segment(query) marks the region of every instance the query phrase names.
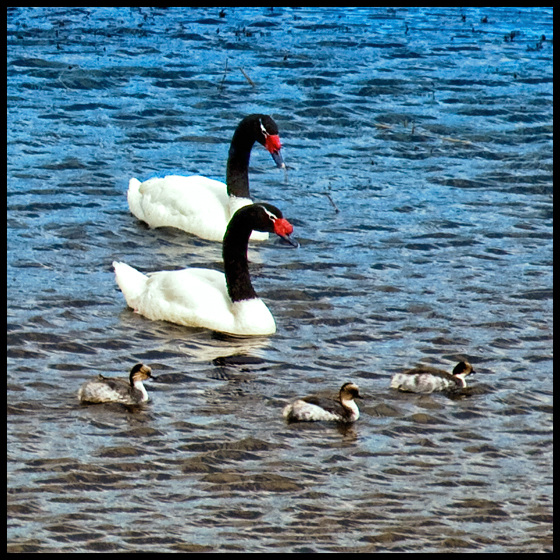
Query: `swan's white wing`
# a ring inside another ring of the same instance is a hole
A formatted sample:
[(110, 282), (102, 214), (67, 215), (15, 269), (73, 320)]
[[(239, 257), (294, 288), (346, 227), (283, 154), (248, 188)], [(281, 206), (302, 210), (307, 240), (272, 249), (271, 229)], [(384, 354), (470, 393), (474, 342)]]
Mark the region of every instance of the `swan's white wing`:
[(141, 183), (132, 178), (129, 184), (128, 199), (131, 212), (138, 218), (152, 227), (175, 227), (203, 238), (218, 241), (222, 240), (230, 217), (229, 212), (229, 198), (226, 185), (221, 182), (201, 176), (185, 176), (172, 175), (162, 178), (154, 178)]
[(224, 275), (216, 270), (190, 268), (181, 270), (156, 272), (149, 277), (143, 294), (138, 300), (137, 311), (152, 320), (165, 320), (187, 326), (208, 328), (213, 330), (226, 331), (234, 327), (235, 318), (232, 312), (232, 305), (228, 294)]
[[(261, 299), (257, 298), (233, 303), (228, 295), (225, 277), (221, 272), (207, 269), (190, 268), (176, 271), (163, 271), (154, 273), (148, 276), (141, 294), (137, 295), (132, 306), (127, 297), (127, 302), (139, 313), (152, 320), (164, 320), (190, 327), (200, 327), (239, 336), (260, 336), (272, 334), (276, 331), (275, 321), (270, 311)], [(123, 282), (118, 282), (124, 294), (129, 288)]]

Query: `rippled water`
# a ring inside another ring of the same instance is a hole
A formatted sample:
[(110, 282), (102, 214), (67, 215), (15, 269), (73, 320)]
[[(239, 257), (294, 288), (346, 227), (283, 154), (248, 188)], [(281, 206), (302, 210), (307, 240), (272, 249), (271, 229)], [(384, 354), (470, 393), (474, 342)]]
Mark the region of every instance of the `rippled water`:
[[(296, 552), (443, 551), (523, 552), (552, 550), (552, 8), (285, 9), (9, 8), (7, 53), (8, 551), (201, 551)], [(254, 197), (277, 205), (294, 225), (302, 247), (292, 251), (272, 241), (250, 248), (254, 285), (276, 316), (279, 332), (269, 339), (243, 341), (145, 319), (128, 310), (114, 280), (110, 262), (117, 258), (146, 271), (194, 266), (220, 267), (220, 246), (171, 229), (149, 230), (129, 213), (125, 195), (129, 178), (176, 172), (224, 178), (228, 144), (238, 120), (250, 112), (272, 113), (279, 126), (289, 173), (276, 171), (267, 153), (257, 146), (252, 154), (251, 186)], [(351, 428), (284, 424), (280, 411), (287, 400), (309, 392), (334, 391), (347, 379), (357, 382), (365, 396), (360, 420)], [(114, 405), (80, 406), (75, 395), (82, 381), (98, 373), (124, 376), (136, 361), (148, 362), (159, 379), (148, 384), (152, 402), (138, 410)], [(391, 374), (422, 362), (450, 369), (460, 359), (469, 359), (478, 371), (467, 394), (459, 398), (400, 394), (388, 388)]]

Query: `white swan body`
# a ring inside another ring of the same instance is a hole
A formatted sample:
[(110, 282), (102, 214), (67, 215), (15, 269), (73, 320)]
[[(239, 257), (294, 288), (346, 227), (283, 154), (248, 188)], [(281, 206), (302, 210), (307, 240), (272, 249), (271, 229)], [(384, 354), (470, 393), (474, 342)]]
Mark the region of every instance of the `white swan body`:
[(124, 263), (113, 262), (117, 282), (129, 306), (139, 313), (152, 320), (164, 320), (189, 327), (200, 327), (237, 336), (261, 336), (275, 334), (276, 324), (271, 313), (262, 300), (258, 298), (250, 282), (247, 258), (247, 247), (251, 230), (256, 229), (273, 232), (287, 239), (293, 228), (276, 207), (263, 203), (243, 207), (238, 210), (230, 222), (224, 240), (223, 253), (225, 274), (211, 269), (191, 268), (174, 271), (163, 271), (146, 275)]
[(152, 320), (164, 320), (190, 327), (199, 327), (238, 336), (270, 335), (276, 333), (276, 323), (270, 311), (261, 299), (257, 298), (236, 302), (232, 302), (228, 294), (224, 273), (209, 269), (191, 268), (174, 271), (163, 271), (145, 275), (124, 263), (113, 261), (117, 282), (129, 306), (136, 312)]
[[(228, 222), (239, 208), (252, 204), (251, 198), (228, 195), (225, 183), (197, 175), (189, 176), (169, 175), (163, 178), (153, 178), (141, 183), (137, 178), (130, 178), (127, 196), (130, 210), (139, 219), (153, 228), (162, 227), (174, 227), (187, 232), (195, 233), (199, 237), (213, 241), (222, 241)], [(269, 233), (253, 231), (250, 240), (259, 241), (268, 239)]]
[[(252, 204), (249, 191), (248, 167), (251, 149), (256, 140), (261, 143), (271, 154), (278, 167), (285, 167), (280, 151), (281, 145), (276, 124), (272, 118), (266, 115), (255, 114), (244, 118), (237, 127), (232, 139), (227, 164), (226, 183), (198, 175), (187, 176), (171, 175), (161, 178), (154, 178), (141, 182), (135, 178), (130, 179), (127, 196), (129, 207), (132, 214), (152, 227), (174, 227), (208, 240), (222, 241), (229, 221), (239, 208)], [(253, 232), (251, 239), (260, 241), (268, 238), (268, 232)]]

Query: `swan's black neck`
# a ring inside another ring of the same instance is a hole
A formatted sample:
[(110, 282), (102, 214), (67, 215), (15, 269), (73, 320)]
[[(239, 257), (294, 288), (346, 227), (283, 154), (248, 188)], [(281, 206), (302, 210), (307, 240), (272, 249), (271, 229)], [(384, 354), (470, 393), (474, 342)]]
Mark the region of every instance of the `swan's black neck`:
[(236, 220), (237, 214), (230, 222), (223, 241), (223, 253), (224, 269), (229, 296), (233, 302), (253, 299), (258, 297), (251, 283), (248, 264), (247, 252), (249, 240), (252, 229), (247, 223), (240, 219)]
[(227, 165), (226, 178), (227, 190), (229, 195), (240, 197), (250, 198), (248, 170), (251, 150), (257, 138), (257, 131), (260, 127), (258, 120), (263, 115), (251, 115), (241, 121), (234, 134), (230, 146)]
[(291, 225), (284, 219), (280, 210), (271, 204), (265, 203), (258, 203), (245, 206), (239, 209), (230, 220), (223, 241), (223, 253), (224, 269), (229, 296), (233, 302), (254, 299), (258, 297), (252, 286), (248, 266), (247, 251), (250, 236), (253, 230), (264, 232), (274, 233), (283, 237), (284, 228), (290, 229)]

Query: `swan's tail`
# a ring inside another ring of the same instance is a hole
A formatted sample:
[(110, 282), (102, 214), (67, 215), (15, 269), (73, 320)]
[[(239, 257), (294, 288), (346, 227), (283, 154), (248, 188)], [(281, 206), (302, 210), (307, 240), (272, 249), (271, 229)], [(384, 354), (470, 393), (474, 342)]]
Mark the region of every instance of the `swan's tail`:
[(129, 186), (127, 194), (127, 198), (129, 206), (131, 213), (139, 219), (144, 221), (144, 214), (142, 209), (141, 200), (141, 196), (139, 190), (141, 183), (137, 178), (131, 178), (129, 182)]
[(137, 308), (137, 300), (145, 288), (148, 277), (125, 263), (114, 261), (113, 265), (115, 272), (117, 283), (130, 307), (136, 310)]

